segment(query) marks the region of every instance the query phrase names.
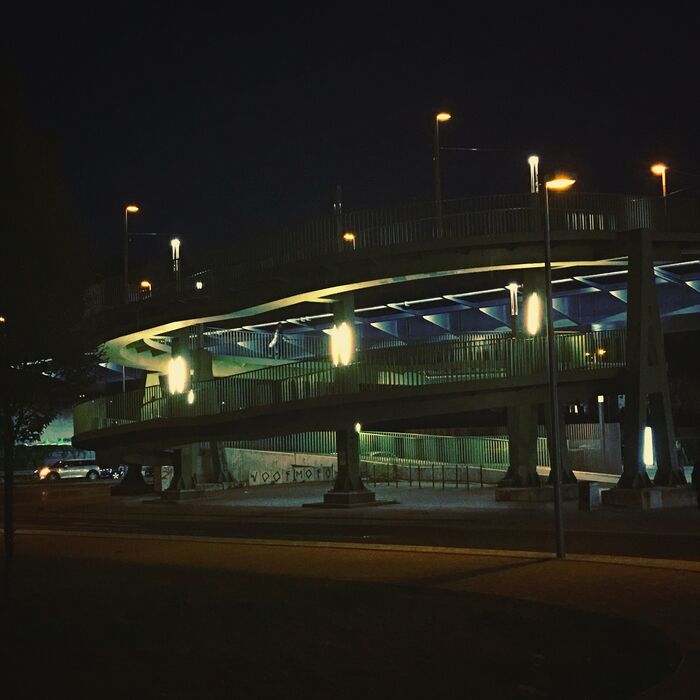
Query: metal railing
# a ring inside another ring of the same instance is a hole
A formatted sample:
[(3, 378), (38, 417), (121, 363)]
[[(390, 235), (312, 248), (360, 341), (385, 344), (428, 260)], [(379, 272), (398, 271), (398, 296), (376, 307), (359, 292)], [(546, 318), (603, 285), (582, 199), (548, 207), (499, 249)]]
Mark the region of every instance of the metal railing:
[[(529, 194), (513, 194), (463, 198), (444, 201), (442, 228), (436, 225), (435, 206), (432, 202), (343, 212), (342, 217), (329, 216), (292, 229), (276, 231), (274, 236), (255, 236), (261, 243), (260, 253), (246, 260), (240, 259), (240, 248), (221, 250), (189, 265), (195, 272), (182, 278), (180, 296), (194, 298), (230, 292), (250, 284), (276, 268), (331, 255), (350, 255), (357, 251), (403, 247), (439, 239), (463, 240), (476, 236), (498, 237), (505, 234), (538, 233), (542, 231), (541, 197)], [(581, 193), (573, 191), (558, 194), (550, 200), (552, 231), (604, 231), (637, 230), (687, 232), (700, 230), (700, 202), (696, 200), (650, 197)], [(111, 279), (94, 286), (85, 294), (89, 313), (96, 313), (106, 307), (120, 306), (123, 302), (123, 288), (119, 279)], [(174, 297), (176, 292), (174, 279), (157, 279), (148, 297), (139, 296), (136, 286), (129, 299), (147, 304), (153, 299)], [(354, 248), (337, 235), (339, 230), (352, 231), (355, 237)]]
[[(390, 397), (393, 387), (421, 387), (489, 380), (509, 381), (528, 377), (538, 382), (544, 381), (546, 365), (546, 337), (516, 338), (504, 334), (502, 338), (489, 337), (479, 340), (471, 338), (437, 342), (427, 342), (360, 352), (351, 365), (335, 368), (328, 359), (303, 360), (194, 384), (188, 393), (172, 395), (155, 386), (92, 400), (76, 405), (74, 413), (76, 435), (117, 425), (177, 417), (211, 416), (259, 407), (268, 407), (295, 401), (333, 396), (351, 396), (383, 393)], [(600, 369), (623, 367), (625, 363), (625, 331), (615, 330), (557, 336), (559, 370), (563, 372), (574, 370), (594, 371)]]

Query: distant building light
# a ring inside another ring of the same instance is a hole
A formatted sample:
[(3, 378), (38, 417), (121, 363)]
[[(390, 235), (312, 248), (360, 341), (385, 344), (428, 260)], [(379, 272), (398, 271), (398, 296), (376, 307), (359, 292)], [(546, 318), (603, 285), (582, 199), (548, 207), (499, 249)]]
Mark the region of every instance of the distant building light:
[(204, 285), (203, 286), (203, 282), (201, 280), (197, 280), (195, 283), (195, 289), (198, 290), (202, 290)]

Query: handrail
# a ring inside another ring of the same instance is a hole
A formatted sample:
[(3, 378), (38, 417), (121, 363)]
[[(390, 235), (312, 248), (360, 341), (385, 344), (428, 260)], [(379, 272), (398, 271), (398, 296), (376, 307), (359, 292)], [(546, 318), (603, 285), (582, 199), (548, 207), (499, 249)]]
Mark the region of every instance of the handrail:
[[(353, 363), (345, 367), (334, 367), (328, 359), (303, 360), (193, 384), (191, 394), (169, 395), (159, 385), (91, 400), (77, 405), (74, 414), (76, 435), (119, 425), (175, 417), (211, 416), (259, 407), (273, 406), (294, 401), (334, 396), (391, 392), (393, 387), (422, 387), (487, 380), (510, 380), (536, 376), (544, 379), (546, 367), (546, 337), (517, 338), (504, 334), (501, 338), (492, 336), (479, 340), (471, 338), (448, 341), (415, 343), (410, 345), (359, 352)], [(557, 334), (558, 364), (560, 372), (576, 370), (592, 371), (623, 367), (625, 363), (625, 330)]]
[[(498, 237), (505, 234), (538, 233), (542, 231), (541, 198), (530, 193), (462, 198), (443, 202), (443, 226), (436, 225), (434, 203), (416, 203), (397, 206), (344, 212), (341, 217), (329, 216), (298, 227), (275, 233), (275, 245), (270, 245), (272, 236), (255, 236), (261, 243), (260, 255), (241, 261), (239, 249), (222, 251), (201, 260), (195, 267), (200, 269), (182, 278), (179, 295), (187, 299), (225, 293), (242, 287), (279, 267), (334, 255), (349, 255), (360, 251), (385, 249), (443, 239), (461, 240), (476, 236)], [(686, 232), (700, 230), (700, 201), (683, 199), (603, 194), (590, 194), (571, 191), (551, 198), (550, 205), (552, 230), (590, 232), (637, 230)], [(123, 301), (123, 284), (121, 278), (112, 278), (89, 288), (85, 295), (89, 313), (97, 313), (102, 309), (121, 305)], [(130, 301), (148, 303), (159, 298), (167, 299), (176, 297), (175, 280), (156, 280), (146, 297), (140, 296), (136, 285), (130, 292)], [(339, 229), (354, 232), (355, 238), (352, 248), (338, 236)]]

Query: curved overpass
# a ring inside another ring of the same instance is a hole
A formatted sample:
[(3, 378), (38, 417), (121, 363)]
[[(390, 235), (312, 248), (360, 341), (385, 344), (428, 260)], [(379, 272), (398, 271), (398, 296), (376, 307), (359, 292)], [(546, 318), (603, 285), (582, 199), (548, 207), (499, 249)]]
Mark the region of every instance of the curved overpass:
[[(462, 412), (466, 410), (537, 402), (546, 400), (546, 337), (518, 338), (504, 335), (481, 339), (469, 338), (446, 342), (429, 342), (360, 352), (352, 365), (335, 367), (326, 359), (306, 360), (191, 385), (192, 392), (172, 396), (159, 386), (89, 401), (76, 405), (74, 445), (91, 449), (145, 449), (170, 447), (203, 441), (254, 438), (306, 430), (340, 429), (359, 421), (369, 426), (390, 418), (405, 419)], [(620, 391), (625, 363), (625, 331), (607, 331), (557, 335), (560, 380), (563, 401), (590, 395), (593, 391)]]
[[(541, 200), (534, 195), (505, 195), (464, 199), (446, 203), (444, 228), (437, 231), (431, 204), (347, 213), (341, 218), (329, 218), (279, 237), (276, 249), (253, 262), (237, 262), (222, 254), (203, 270), (183, 279), (179, 293), (168, 283), (154, 285), (154, 296), (126, 305), (111, 305), (106, 286), (93, 292), (94, 308), (110, 361), (162, 373), (170, 349), (156, 339), (197, 324), (272, 318), (280, 309), (305, 308), (310, 304), (324, 303), (345, 292), (368, 292), (392, 285), (403, 285), (478, 272), (543, 267)], [(629, 236), (645, 235), (653, 239), (656, 261), (678, 261), (698, 256), (700, 249), (700, 208), (696, 201), (668, 200), (666, 212), (659, 198), (610, 195), (592, 195), (570, 192), (552, 198), (552, 253), (554, 265), (562, 267), (593, 265), (625, 266)], [(351, 229), (356, 235), (355, 250), (344, 244), (338, 232)]]

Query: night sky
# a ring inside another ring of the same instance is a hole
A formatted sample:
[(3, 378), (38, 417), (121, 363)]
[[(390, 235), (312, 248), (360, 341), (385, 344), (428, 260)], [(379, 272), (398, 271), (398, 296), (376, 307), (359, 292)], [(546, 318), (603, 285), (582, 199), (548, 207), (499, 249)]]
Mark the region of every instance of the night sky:
[[(330, 212), (336, 184), (343, 185), (346, 208), (431, 198), (433, 117), (437, 110), (450, 110), (454, 119), (443, 128), (443, 145), (489, 148), (483, 152), (443, 151), (443, 188), (445, 196), (526, 191), (530, 181), (525, 156), (537, 151), (545, 164), (574, 169), (581, 191), (658, 192), (659, 184), (647, 169), (658, 158), (682, 172), (699, 173), (697, 30), (689, 17), (617, 19), (608, 14), (586, 19), (561, 15), (483, 18), (465, 10), (455, 15), (433, 5), (412, 16), (377, 10), (365, 14), (345, 3), (342, 11), (295, 4), (294, 11), (217, 9), (212, 2), (179, 8), (174, 4), (93, 4), (88, 12), (67, 2), (54, 9), (16, 11), (3, 19), (3, 71), (18, 88), (16, 108), (37, 133), (49, 133), (59, 146), (65, 190), (78, 220), (88, 233), (96, 258), (95, 269), (119, 268), (123, 205), (133, 200), (142, 207), (132, 229), (178, 235), (183, 241), (183, 252), (241, 240), (258, 233)], [(700, 179), (670, 170), (669, 188), (700, 186)], [(136, 254), (152, 254), (159, 244), (143, 239)]]

